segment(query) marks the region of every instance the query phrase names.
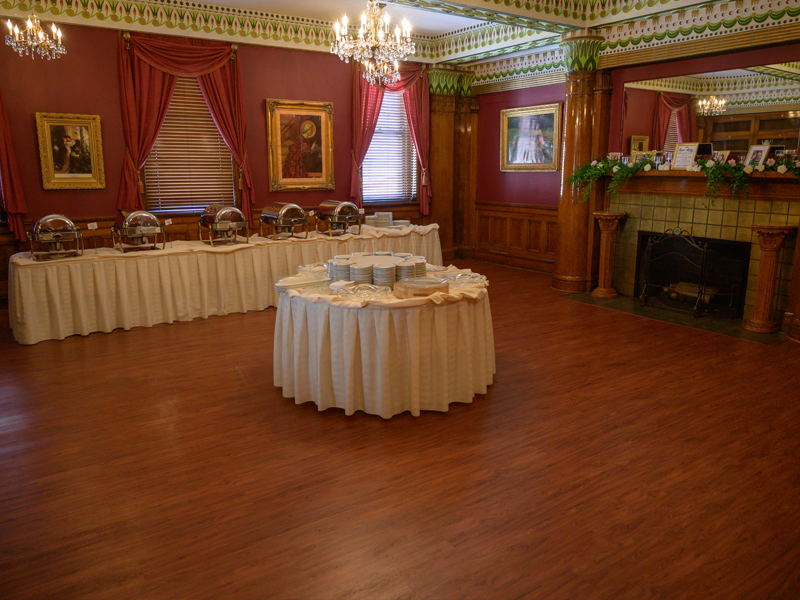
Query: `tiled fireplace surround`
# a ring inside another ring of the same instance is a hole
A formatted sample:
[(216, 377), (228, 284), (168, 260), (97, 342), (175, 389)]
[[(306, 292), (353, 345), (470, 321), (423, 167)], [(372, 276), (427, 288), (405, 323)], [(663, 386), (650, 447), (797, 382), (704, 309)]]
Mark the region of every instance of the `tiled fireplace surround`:
[[(749, 241), (752, 247), (744, 312), (744, 319), (752, 317), (757, 278), (761, 252), (756, 233), (751, 230), (752, 224), (769, 225), (797, 225), (800, 220), (800, 202), (754, 200), (712, 199), (689, 197), (619, 193), (611, 196), (608, 210), (612, 212), (625, 212), (628, 216), (621, 231), (617, 232), (613, 285), (620, 294), (632, 296), (634, 287), (638, 231), (661, 232), (679, 227), (694, 236), (739, 241)], [(787, 305), (796, 235), (787, 238), (780, 255), (778, 277), (773, 305), (773, 318), (779, 322)]]

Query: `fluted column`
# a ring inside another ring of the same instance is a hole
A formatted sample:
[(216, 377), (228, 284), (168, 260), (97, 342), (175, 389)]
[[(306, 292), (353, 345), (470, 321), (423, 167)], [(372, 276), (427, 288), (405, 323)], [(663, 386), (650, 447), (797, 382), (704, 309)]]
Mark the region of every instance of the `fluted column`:
[[(606, 156), (609, 144), (609, 135), (611, 100), (613, 87), (610, 71), (596, 71), (596, 76), (593, 97), (593, 116), (592, 146), (591, 159), (600, 158)], [(602, 238), (598, 222), (590, 218), (587, 246), (588, 252), (587, 261), (587, 289), (591, 290), (598, 286), (599, 276), (601, 244)], [(608, 210), (608, 199), (605, 193), (606, 188), (604, 180), (600, 180), (591, 187), (589, 198), (589, 213)]]
[(561, 194), (558, 209), (558, 235), (552, 287), (560, 291), (577, 292), (586, 291), (589, 276), (588, 261), (588, 235), (590, 224), (590, 204), (582, 200), (582, 193), (578, 185), (566, 182), (577, 169), (591, 159), (592, 151), (595, 72), (600, 45), (603, 38), (591, 30), (580, 30), (563, 35), (561, 44), (568, 73), (566, 85), (562, 153)]
[(591, 293), (592, 297), (608, 299), (617, 297), (618, 293), (612, 286), (614, 255), (614, 233), (618, 228), (622, 220), (626, 219), (627, 213), (603, 212), (595, 212), (594, 216), (597, 220), (601, 234), (599, 266), (599, 285)]
[(797, 231), (797, 226), (779, 226), (753, 225), (752, 229), (757, 233), (761, 252), (761, 257), (759, 267), (753, 317), (745, 321), (742, 327), (748, 330), (760, 333), (774, 333), (780, 329), (780, 324), (772, 320), (772, 309), (778, 265), (778, 253), (784, 242), (786, 236)]

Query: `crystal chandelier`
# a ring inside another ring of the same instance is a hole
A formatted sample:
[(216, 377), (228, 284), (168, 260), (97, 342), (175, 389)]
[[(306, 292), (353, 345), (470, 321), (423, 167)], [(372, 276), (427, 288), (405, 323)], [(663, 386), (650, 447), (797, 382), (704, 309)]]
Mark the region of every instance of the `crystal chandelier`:
[(391, 32), (389, 15), (383, 13), (384, 4), (369, 0), (366, 11), (361, 15), (361, 24), (357, 37), (351, 37), (348, 31), (348, 20), (345, 14), (341, 23), (337, 20), (334, 26), (336, 37), (331, 47), (331, 53), (336, 54), (347, 63), (351, 58), (363, 64), (363, 77), (372, 84), (391, 84), (397, 82), (400, 78), (398, 61), (405, 60), (407, 56), (414, 53), (415, 45), (411, 38), (411, 28), (409, 23), (403, 18), (402, 29), (398, 26)]
[(718, 116), (726, 111), (726, 101), (722, 98), (718, 98), (713, 95), (707, 98), (704, 98), (698, 101), (698, 113), (702, 116)]
[(10, 46), (20, 55), (30, 55), (32, 59), (38, 54), (41, 58), (56, 59), (67, 52), (61, 41), (62, 31), (55, 24), (51, 25), (53, 39), (43, 31), (39, 17), (32, 13), (27, 21), (27, 27), (24, 31), (20, 31), (19, 27), (13, 24), (11, 20), (7, 20), (8, 32), (5, 38), (6, 45)]

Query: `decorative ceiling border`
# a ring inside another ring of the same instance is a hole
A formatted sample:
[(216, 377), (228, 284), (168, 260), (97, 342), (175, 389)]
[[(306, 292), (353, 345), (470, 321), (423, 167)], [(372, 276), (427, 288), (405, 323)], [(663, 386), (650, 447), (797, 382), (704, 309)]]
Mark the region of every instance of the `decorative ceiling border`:
[(677, 77), (640, 81), (633, 83), (627, 83), (625, 87), (663, 91), (686, 93), (694, 95), (727, 94), (758, 91), (762, 92), (779, 90), (784, 94), (786, 89), (798, 88), (798, 81), (769, 75), (736, 75), (734, 76), (721, 76), (713, 78), (683, 77)]
[(473, 84), (472, 89), (473, 95), (478, 95), (543, 86), (547, 85), (562, 84), (566, 82), (566, 70), (559, 72), (553, 72), (546, 74), (536, 75), (488, 83), (481, 85)]
[[(748, 70), (789, 80), (800, 81), (800, 72), (786, 71), (769, 66), (762, 66), (758, 67), (750, 67)], [(787, 66), (796, 64), (798, 63), (787, 63)], [(790, 68), (796, 68), (795, 66)]]

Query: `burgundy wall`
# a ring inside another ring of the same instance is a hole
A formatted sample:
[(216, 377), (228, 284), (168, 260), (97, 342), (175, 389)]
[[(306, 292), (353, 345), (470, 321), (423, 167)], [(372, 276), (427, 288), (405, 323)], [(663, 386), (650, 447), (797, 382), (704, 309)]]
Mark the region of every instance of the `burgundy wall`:
[[(610, 121), (609, 152), (620, 151), (629, 152), (629, 138), (625, 138), (625, 132), (621, 131), (623, 95), (624, 84), (629, 82), (702, 73), (717, 72), (800, 60), (800, 44), (791, 44), (783, 46), (751, 50), (708, 57), (619, 69), (612, 71), (613, 90)], [(629, 99), (627, 119), (630, 119), (632, 105)]]
[(557, 206), (560, 193), (560, 172), (537, 173), (533, 172), (500, 172), (500, 113), (505, 109), (555, 103), (563, 103), (565, 98), (565, 84), (552, 85), (483, 95), (479, 96), (478, 133), (478, 148), (477, 201), (546, 206)]
[[(125, 153), (121, 119), (117, 59), (118, 31), (70, 25), (61, 25), (68, 54), (55, 61), (32, 60), (15, 54), (8, 47), (0, 47), (0, 82), (28, 209), (27, 219), (35, 220), (49, 213), (61, 213), (73, 218), (113, 216), (117, 214), (116, 206), (121, 168)], [(264, 47), (239, 43), (239, 50), (242, 66), (248, 129), (248, 150), (254, 177), (256, 208), (275, 202), (291, 202), (314, 207), (327, 198), (342, 200), (349, 198), (351, 129), (351, 105), (350, 66), (328, 53)], [(266, 106), (266, 98), (333, 102), (334, 162), (335, 191), (269, 193)], [(35, 122), (35, 112), (71, 113), (99, 115), (101, 120), (106, 186), (104, 190), (43, 190)]]
[(627, 113), (622, 134), (622, 148), (626, 155), (630, 152), (630, 136), (644, 136), (651, 137), (655, 110), (658, 92), (650, 90), (628, 88), (626, 92), (627, 96)]

